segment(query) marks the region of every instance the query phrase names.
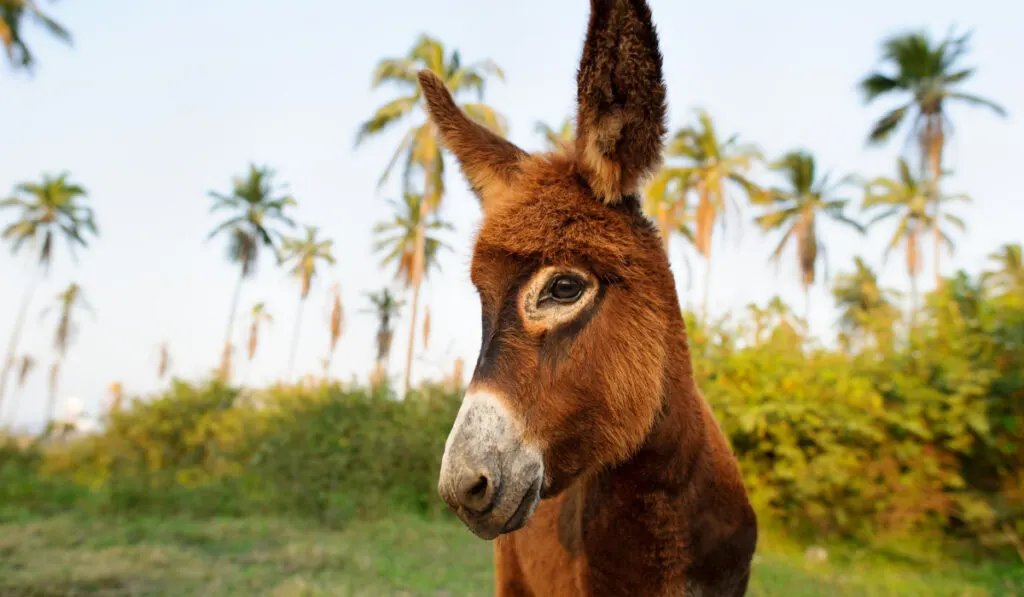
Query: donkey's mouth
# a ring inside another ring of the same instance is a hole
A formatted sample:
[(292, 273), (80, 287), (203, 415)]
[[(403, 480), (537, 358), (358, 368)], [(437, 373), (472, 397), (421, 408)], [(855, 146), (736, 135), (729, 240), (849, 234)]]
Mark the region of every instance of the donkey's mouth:
[(540, 493), (542, 478), (537, 478), (524, 495), (518, 507), (499, 532), (499, 534), (509, 533), (517, 530), (523, 527), (527, 522), (535, 510), (540, 501), (541, 497)]
[[(541, 501), (542, 474), (518, 476), (519, 482), (510, 482), (498, 491), (494, 503), (484, 510), (474, 511), (458, 506), (452, 508), (456, 514), (477, 537), (486, 540), (492, 540), (500, 535), (513, 532), (525, 526)], [(525, 490), (521, 489), (526, 483), (530, 483)]]

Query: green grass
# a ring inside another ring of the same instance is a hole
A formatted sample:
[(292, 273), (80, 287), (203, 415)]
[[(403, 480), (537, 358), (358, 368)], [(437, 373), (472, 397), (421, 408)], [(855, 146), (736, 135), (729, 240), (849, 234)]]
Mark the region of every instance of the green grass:
[[(323, 529), (308, 521), (254, 518), (207, 520), (139, 518), (135, 519), (89, 518), (69, 514), (45, 520), (11, 522), (0, 526), (0, 597), (255, 596), (287, 597), (310, 596), (463, 596), (492, 594), (492, 544), (476, 539), (458, 523), (447, 519), (433, 521), (402, 515), (383, 521), (354, 523), (340, 530)], [(962, 566), (936, 557), (880, 555), (875, 552), (831, 549), (828, 564), (806, 565), (799, 545), (767, 538), (762, 541), (749, 594), (753, 597), (853, 596), (964, 597), (1024, 597), (1024, 567), (985, 565)]]

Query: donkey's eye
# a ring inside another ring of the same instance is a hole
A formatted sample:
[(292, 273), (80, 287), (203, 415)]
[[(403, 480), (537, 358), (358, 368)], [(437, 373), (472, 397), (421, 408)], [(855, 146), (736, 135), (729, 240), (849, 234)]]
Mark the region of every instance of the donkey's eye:
[(577, 277), (565, 275), (555, 278), (551, 284), (549, 293), (552, 299), (558, 302), (565, 303), (570, 303), (579, 299), (585, 288), (584, 282)]

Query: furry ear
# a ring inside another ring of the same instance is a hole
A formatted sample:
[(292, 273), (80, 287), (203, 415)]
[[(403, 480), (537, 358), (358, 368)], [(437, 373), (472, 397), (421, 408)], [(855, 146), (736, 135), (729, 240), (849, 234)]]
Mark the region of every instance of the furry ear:
[(507, 188), (519, 170), (519, 164), (528, 154), (507, 140), (469, 118), (457, 104), (441, 79), (431, 71), (420, 70), (418, 77), (426, 101), (429, 117), (439, 131), (443, 144), (455, 155), (473, 190), (484, 204)]
[(577, 78), (577, 155), (595, 194), (607, 204), (617, 203), (624, 196), (638, 192), (644, 178), (660, 167), (666, 127), (666, 92), (662, 71), (662, 58), (650, 10), (645, 0), (591, 0), (591, 14)]

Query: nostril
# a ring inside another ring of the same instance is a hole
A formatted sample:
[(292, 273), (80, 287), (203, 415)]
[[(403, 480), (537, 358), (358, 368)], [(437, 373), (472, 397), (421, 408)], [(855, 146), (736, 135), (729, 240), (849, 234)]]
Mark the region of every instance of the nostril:
[(465, 476), (460, 483), (458, 493), (459, 501), (464, 508), (481, 515), (492, 507), (495, 493), (494, 483), (488, 472), (479, 472), (475, 474)]
[(488, 487), (488, 480), (486, 476), (481, 475), (478, 479), (477, 483), (469, 489), (469, 495), (472, 497), (479, 497), (483, 495), (486, 491)]

